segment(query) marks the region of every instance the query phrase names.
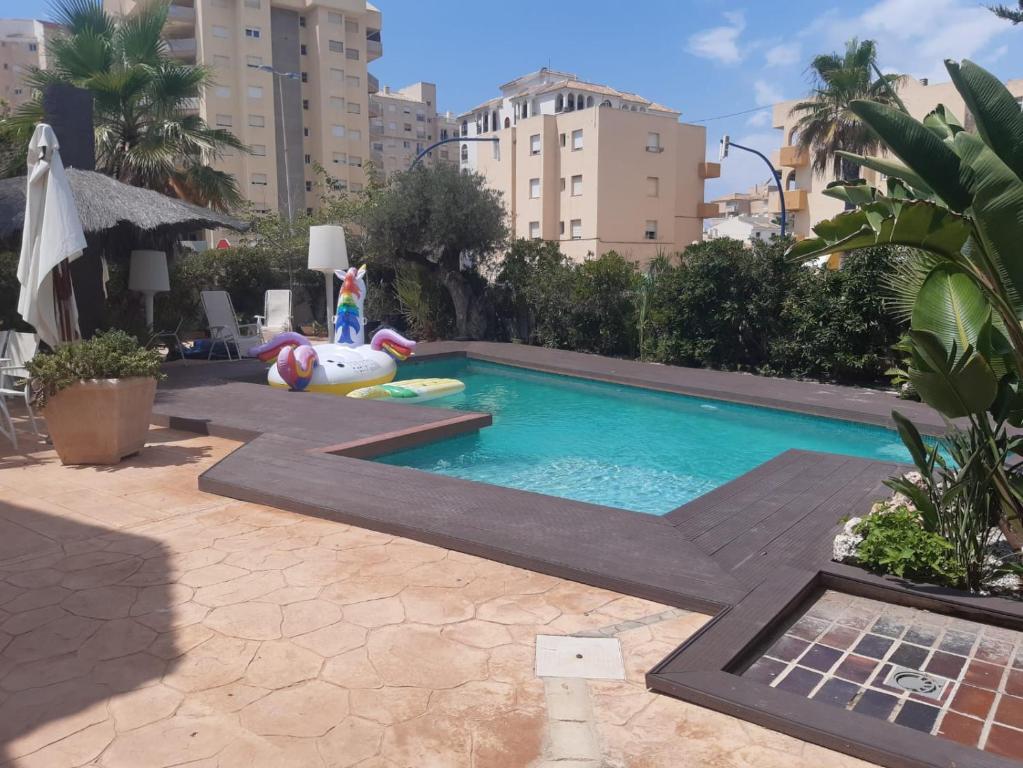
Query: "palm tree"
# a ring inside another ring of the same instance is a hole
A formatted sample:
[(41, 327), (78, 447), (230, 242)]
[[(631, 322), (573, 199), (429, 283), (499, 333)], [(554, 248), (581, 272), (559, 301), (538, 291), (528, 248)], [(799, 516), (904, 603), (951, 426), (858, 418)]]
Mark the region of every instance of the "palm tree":
[(1010, 21), (1014, 26), (1023, 22), (1023, 0), (1017, 0), (1017, 8), (1014, 9), (1005, 5), (1001, 5), (989, 6), (989, 9), (1000, 18)]
[(839, 150), (861, 154), (874, 154), (879, 148), (878, 138), (850, 109), (851, 101), (863, 99), (902, 106), (895, 91), (903, 76), (881, 74), (876, 63), (876, 43), (854, 39), (847, 43), (845, 52), (817, 55), (809, 66), (813, 74), (813, 89), (808, 99), (795, 105), (789, 114), (798, 117), (796, 144), (810, 156), (813, 169), (819, 176), (832, 172), (837, 179), (852, 180), (858, 177), (858, 166), (835, 153)]
[[(245, 151), (243, 143), (229, 131), (208, 126), (195, 110), (196, 100), (210, 83), (212, 72), (203, 66), (179, 63), (169, 56), (161, 36), (168, 17), (169, 0), (149, 0), (124, 19), (115, 19), (104, 11), (101, 0), (55, 0), (54, 20), (66, 31), (51, 42), (49, 51), (53, 64), (48, 70), (32, 69), (24, 81), (38, 93), (51, 84), (66, 84), (89, 90), (94, 98), (94, 124), (98, 170), (126, 183), (145, 187), (223, 211), (241, 203), (242, 198), (233, 175), (209, 167), (228, 148)], [(26, 146), (33, 126), (44, 117), (39, 97), (16, 110), (0, 128), (16, 146)]]

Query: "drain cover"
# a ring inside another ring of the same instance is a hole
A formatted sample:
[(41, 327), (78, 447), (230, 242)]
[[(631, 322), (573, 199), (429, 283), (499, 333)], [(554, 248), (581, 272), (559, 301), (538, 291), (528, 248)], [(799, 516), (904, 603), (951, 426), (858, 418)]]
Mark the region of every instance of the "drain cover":
[(886, 685), (899, 688), (928, 698), (939, 699), (950, 681), (945, 678), (925, 673), (919, 670), (895, 666), (884, 681)]
[(620, 644), (617, 638), (592, 638), (584, 637), (536, 635), (536, 643), (535, 670), (538, 677), (582, 678), (624, 680), (625, 674)]

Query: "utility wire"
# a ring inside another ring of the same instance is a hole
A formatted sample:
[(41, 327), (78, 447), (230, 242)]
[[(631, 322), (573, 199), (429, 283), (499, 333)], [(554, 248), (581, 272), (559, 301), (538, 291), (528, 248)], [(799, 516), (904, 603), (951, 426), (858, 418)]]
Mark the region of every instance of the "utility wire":
[(774, 105), (766, 105), (737, 112), (710, 117), (696, 120), (687, 120), (684, 122), (693, 123), (703, 123), (721, 119), (743, 115), (761, 111), (767, 109), (772, 109)]

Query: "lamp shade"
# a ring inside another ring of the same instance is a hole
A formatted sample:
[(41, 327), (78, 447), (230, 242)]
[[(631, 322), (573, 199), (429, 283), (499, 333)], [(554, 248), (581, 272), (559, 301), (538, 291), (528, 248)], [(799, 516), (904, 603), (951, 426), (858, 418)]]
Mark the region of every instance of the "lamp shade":
[(312, 270), (331, 272), (335, 270), (347, 270), (349, 266), (345, 236), (343, 228), (337, 225), (319, 225), (310, 227), (308, 259), (308, 268)]
[(129, 280), (129, 289), (134, 291), (147, 292), (165, 292), (170, 290), (168, 268), (166, 255), (163, 251), (147, 250), (133, 250), (131, 254)]

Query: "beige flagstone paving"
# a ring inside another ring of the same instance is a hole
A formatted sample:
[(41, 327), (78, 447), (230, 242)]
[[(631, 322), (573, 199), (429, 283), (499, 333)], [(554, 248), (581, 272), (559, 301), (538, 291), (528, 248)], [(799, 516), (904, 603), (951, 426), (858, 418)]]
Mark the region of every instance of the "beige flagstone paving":
[[(114, 468), (62, 467), (51, 450), (22, 431), (26, 453), (0, 452), (0, 764), (28, 768), (264, 767), (469, 768), (536, 766), (591, 768), (692, 766), (810, 768), (867, 764), (714, 712), (645, 691), (643, 673), (704, 623), (707, 617), (384, 534), (201, 493), (195, 488), (198, 473), (238, 446), (235, 442), (154, 428), (145, 451)], [(534, 636), (583, 633), (612, 630), (621, 641), (627, 679), (562, 682), (534, 677)]]

